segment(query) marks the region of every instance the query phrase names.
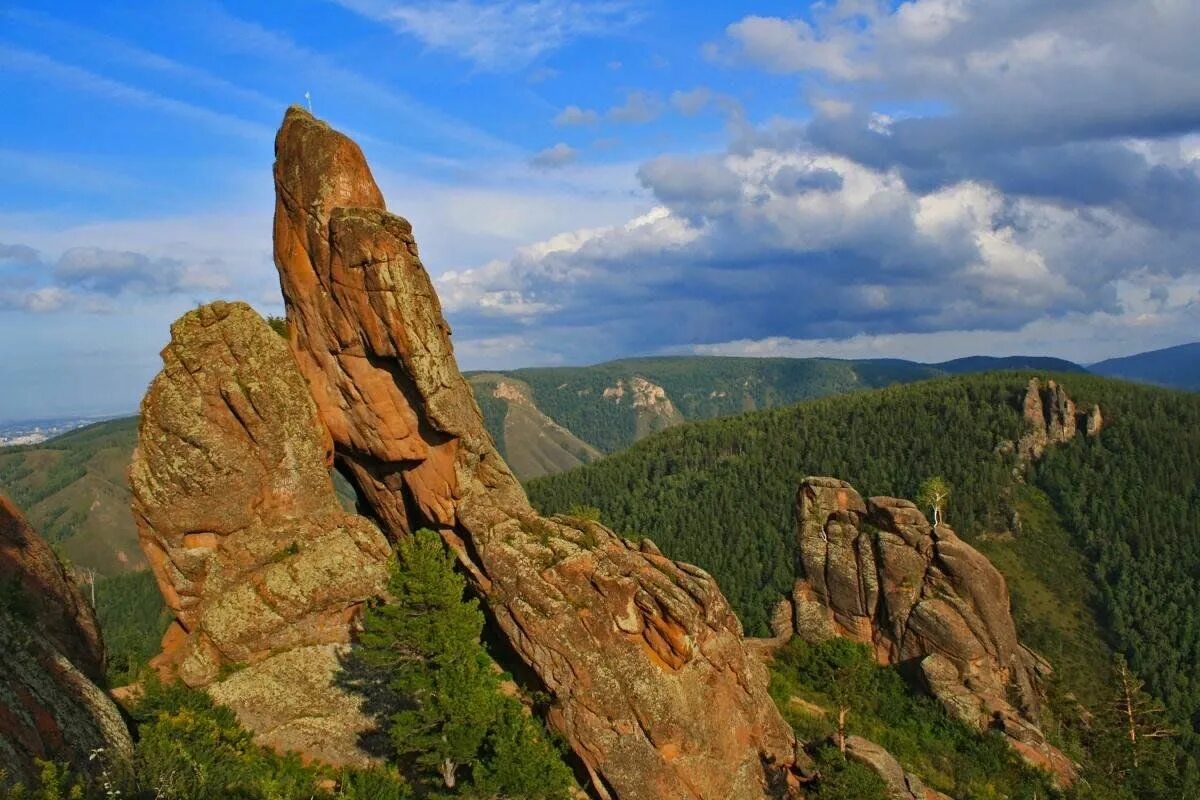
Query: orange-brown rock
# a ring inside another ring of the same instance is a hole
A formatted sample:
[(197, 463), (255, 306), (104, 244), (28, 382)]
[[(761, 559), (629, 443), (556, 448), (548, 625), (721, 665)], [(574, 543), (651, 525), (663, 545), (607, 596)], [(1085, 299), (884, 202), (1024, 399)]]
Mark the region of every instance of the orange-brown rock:
[(142, 403), (138, 445), (130, 472), (140, 542), (174, 618), (155, 666), (231, 707), (262, 744), (338, 764), (365, 761), (357, 745), (359, 733), (372, 726), (356, 699), (333, 685), (356, 613), (365, 601), (383, 591), (391, 548), (373, 523), (339, 508), (328, 471), (329, 439), (285, 342), (245, 304), (214, 303), (186, 314), (172, 326), (172, 341), (162, 352), (164, 366)]
[(9, 780), (32, 782), (38, 773), (35, 759), (63, 761), (79, 772), (91, 772), (96, 766), (89, 755), (102, 749), (109, 763), (129, 758), (132, 749), (129, 734), (116, 706), (97, 684), (103, 681), (104, 652), (95, 616), (47, 543), (36, 534), (6, 497), (0, 496), (0, 759)]
[(48, 544), (35, 532), (8, 498), (0, 494), (0, 584), (20, 592), (29, 606), (36, 627), (78, 668), (94, 682), (104, 681), (105, 654), (95, 613)]
[(1047, 742), (1037, 725), (1042, 699), (1042, 678), (1050, 671), (1047, 663), (1019, 642), (1011, 614), (1009, 595), (1004, 577), (984, 556), (962, 540), (947, 525), (932, 526), (910, 501), (886, 497), (863, 499), (848, 483), (832, 478), (809, 478), (801, 482), (797, 497), (798, 539), (798, 574), (793, 596), (796, 633), (811, 641), (842, 635), (870, 645), (882, 664), (908, 663), (916, 667), (931, 693), (955, 716), (978, 729), (1000, 728), (1021, 755), (1069, 782), (1075, 773), (1071, 761)]
[(785, 791), (795, 757), (795, 740), (766, 693), (767, 671), (743, 646), (740, 624), (713, 579), (700, 569), (666, 559), (650, 542), (628, 543), (594, 522), (538, 517), (487, 435), (478, 407), (455, 362), (446, 324), (408, 222), (387, 212), (358, 146), (299, 108), (288, 111), (276, 142), (275, 255), (288, 312), (289, 342), (334, 441), (337, 458), (389, 535), (397, 538), (423, 526), (437, 529), (456, 551), (501, 633), (554, 701), (548, 722), (564, 735), (588, 772), (596, 796), (626, 800), (681, 798), (759, 798)]
[(1098, 435), (1103, 425), (1103, 419), (1099, 405), (1093, 405), (1088, 412), (1078, 412), (1075, 404), (1064, 387), (1053, 380), (1048, 380), (1044, 387), (1037, 377), (1030, 379), (1022, 403), (1022, 415), (1026, 423), (1026, 432), (1017, 443), (1016, 450), (1022, 461), (1039, 459), (1048, 446), (1070, 443), (1081, 427), (1089, 437)]

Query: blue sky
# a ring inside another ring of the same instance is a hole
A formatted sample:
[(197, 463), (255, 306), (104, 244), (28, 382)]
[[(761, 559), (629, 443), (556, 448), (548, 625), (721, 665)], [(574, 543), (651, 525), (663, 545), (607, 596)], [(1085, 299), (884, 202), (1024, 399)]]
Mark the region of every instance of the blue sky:
[(218, 298), (246, 299), (268, 314), (282, 310), (270, 253), (272, 136), (286, 106), (310, 94), (314, 111), (361, 142), (393, 211), (410, 218), (453, 328), (464, 368), (588, 362), (643, 352), (890, 357), (936, 360), (974, 353), (1045, 353), (1086, 361), (1200, 339), (1200, 55), (1192, 42), (1200, 17), (1194, 1), (943, 0), (693, 4), (613, 0), (185, 2), (155, 3), (7, 3), (0, 7), (0, 419), (132, 411), (154, 371), (172, 319), (195, 304)]

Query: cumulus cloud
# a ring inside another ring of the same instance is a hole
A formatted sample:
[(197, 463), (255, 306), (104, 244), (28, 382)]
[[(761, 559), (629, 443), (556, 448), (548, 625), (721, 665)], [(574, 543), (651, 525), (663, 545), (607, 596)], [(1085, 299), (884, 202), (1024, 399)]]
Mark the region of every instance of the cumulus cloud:
[(642, 91), (632, 91), (627, 94), (624, 102), (611, 108), (607, 115), (609, 119), (615, 122), (637, 124), (646, 123), (658, 118), (662, 114), (663, 106), (661, 98), (654, 93)]
[(577, 231), (521, 250), (513, 258), (446, 275), (438, 285), (461, 329), (494, 337), (533, 327), (580, 359), (737, 340), (817, 340), (923, 334), (969, 330), (1016, 331), (1039, 321), (1133, 315), (1137, 298), (1128, 286), (1180, 286), (1196, 278), (1200, 233), (1163, 238), (1157, 228), (1118, 208), (1065, 206), (1033, 196), (1009, 195), (988, 182), (964, 180), (922, 189), (909, 184), (900, 170), (875, 168), (808, 143), (694, 157), (662, 157), (644, 164), (638, 175), (660, 206), (625, 225)]
[(206, 297), (231, 287), (231, 282), (219, 258), (194, 263), (175, 258), (86, 246), (68, 248), (56, 259), (49, 259), (33, 247), (21, 244), (0, 244), (0, 277), (5, 288), (0, 295), (0, 310), (42, 313), (71, 309), (94, 313), (107, 313), (113, 309), (112, 299), (120, 297), (148, 298), (198, 294)]
[(530, 159), (531, 166), (541, 169), (554, 169), (568, 165), (577, 159), (578, 151), (564, 142), (560, 142), (539, 152)]
[(584, 109), (575, 105), (569, 105), (560, 112), (554, 119), (554, 124), (560, 126), (579, 126), (592, 125), (597, 123), (599, 119), (599, 115), (596, 111), (589, 109)]
[(116, 251), (93, 247), (75, 247), (63, 252), (54, 269), (54, 276), (60, 283), (107, 295), (115, 295), (127, 290), (146, 295), (163, 295), (197, 290), (218, 291), (229, 287), (230, 281), (218, 263), (189, 264), (177, 259), (166, 257), (152, 258), (144, 254), (130, 251)]

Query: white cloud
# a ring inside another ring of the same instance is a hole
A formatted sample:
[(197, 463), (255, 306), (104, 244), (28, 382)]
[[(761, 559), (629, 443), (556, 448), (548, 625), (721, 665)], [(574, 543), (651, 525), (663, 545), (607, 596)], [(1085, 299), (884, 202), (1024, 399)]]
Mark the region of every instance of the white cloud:
[(474, 63), (479, 68), (494, 71), (510, 71), (524, 68), (544, 54), (557, 50), (573, 40), (589, 36), (606, 35), (623, 30), (636, 21), (638, 15), (629, 3), (616, 1), (586, 2), (579, 0), (501, 0), (497, 2), (480, 2), (476, 0), (439, 0), (420, 2), (392, 2), (388, 0), (337, 0), (344, 6), (368, 17), (393, 26), (397, 31), (414, 36), (431, 48), (448, 51)]
[(607, 117), (614, 122), (638, 124), (652, 121), (662, 114), (663, 106), (661, 98), (654, 93), (641, 91), (633, 91), (628, 93), (624, 102), (620, 105), (612, 107), (608, 112)]
[(551, 169), (562, 167), (576, 160), (578, 153), (574, 148), (563, 142), (560, 142), (539, 152), (530, 159), (530, 164), (536, 168)]
[(553, 120), (554, 124), (560, 126), (580, 126), (593, 125), (597, 123), (599, 119), (599, 115), (596, 111), (589, 109), (584, 109), (575, 105), (569, 105), (560, 112)]

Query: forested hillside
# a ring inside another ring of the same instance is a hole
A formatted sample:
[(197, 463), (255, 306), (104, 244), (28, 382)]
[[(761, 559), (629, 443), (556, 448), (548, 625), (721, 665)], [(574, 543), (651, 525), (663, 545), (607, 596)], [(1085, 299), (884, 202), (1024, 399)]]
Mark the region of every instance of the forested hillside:
[(1200, 390), (1200, 342), (1196, 342), (1104, 361), (1089, 366), (1089, 370), (1098, 374), (1181, 389)]
[(951, 378), (820, 400), (782, 409), (691, 425), (656, 436), (598, 464), (530, 483), (530, 495), (545, 512), (597, 507), (604, 522), (631, 536), (651, 536), (668, 555), (702, 565), (717, 577), (751, 633), (765, 634), (770, 607), (791, 587), (793, 557), (794, 493), (802, 475), (832, 475), (849, 481), (865, 493), (914, 497), (923, 478), (941, 474), (955, 487), (947, 513), (949, 524), (995, 559), (1010, 580), (1021, 634), (1055, 661), (1071, 695), (1106, 708), (1113, 677), (1106, 663), (1113, 650), (1126, 655), (1151, 692), (1167, 701), (1170, 716), (1193, 754), (1197, 745), (1189, 731), (1200, 719), (1200, 680), (1197, 676), (1200, 581), (1200, 396), (1081, 375), (1058, 375), (1081, 408), (1100, 402), (1107, 424), (1101, 435), (1052, 448), (1024, 483), (1014, 478), (1015, 456), (996, 449), (1023, 433), (1020, 404), (1029, 373), (1004, 373)]

